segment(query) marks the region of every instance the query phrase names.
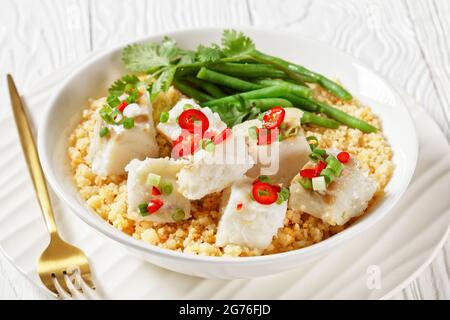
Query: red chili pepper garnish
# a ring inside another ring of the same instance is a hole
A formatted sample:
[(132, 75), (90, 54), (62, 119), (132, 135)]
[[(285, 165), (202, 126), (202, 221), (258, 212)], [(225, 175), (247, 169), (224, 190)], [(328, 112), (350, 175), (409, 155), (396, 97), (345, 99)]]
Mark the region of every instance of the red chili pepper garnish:
[(213, 143), (217, 145), (218, 144), (222, 143), (224, 141), (229, 137), (230, 137), (232, 133), (232, 129), (231, 128), (227, 128), (220, 133), (212, 137), (212, 139)]
[(311, 179), (315, 177), (317, 177), (316, 170), (315, 168), (311, 169), (304, 169), (300, 170), (300, 176), (305, 178), (309, 178)]
[(189, 109), (184, 111), (180, 114), (178, 119), (178, 123), (182, 129), (185, 129), (191, 133), (194, 133), (198, 129), (202, 134), (208, 130), (209, 126), (209, 121), (205, 114), (199, 110), (195, 109)]
[(315, 169), (316, 176), (319, 176), (322, 170), (326, 168), (327, 164), (324, 161), (320, 160), (319, 161), (316, 166)]
[(265, 128), (257, 128), (257, 134), (258, 136), (257, 141), (257, 145), (268, 145), (272, 143), (273, 142), (278, 140), (279, 132), (279, 130), (275, 128), (275, 129), (270, 130)]
[(186, 132), (188, 131), (183, 131), (177, 139), (172, 142), (173, 147), (172, 152), (173, 156), (182, 157), (186, 155), (190, 155), (195, 153), (200, 147), (201, 137), (199, 134), (193, 134)]
[(151, 199), (147, 207), (148, 212), (150, 213), (154, 213), (160, 209), (163, 205), (164, 204), (162, 200), (158, 199)]
[(344, 152), (340, 152), (337, 156), (337, 159), (342, 163), (347, 163), (350, 159), (350, 154), (348, 152), (342, 151)]
[(278, 197), (278, 195), (277, 188), (267, 183), (262, 182), (258, 182), (254, 183), (252, 187), (252, 195), (255, 201), (256, 201), (261, 204), (268, 205), (269, 205), (276, 202)]
[(161, 195), (161, 193), (159, 189), (157, 187), (153, 186), (152, 189), (152, 195), (154, 196)]
[(128, 103), (126, 101), (122, 101), (117, 107), (117, 108), (120, 112), (124, 112), (123, 111), (128, 105)]
[(238, 211), (242, 209), (243, 205), (242, 203), (238, 203), (236, 206), (236, 210), (238, 210)]
[(263, 120), (263, 124), (265, 128), (270, 129), (274, 129), (279, 127), (282, 123), (285, 117), (285, 111), (282, 107), (276, 106), (269, 110), (264, 114)]

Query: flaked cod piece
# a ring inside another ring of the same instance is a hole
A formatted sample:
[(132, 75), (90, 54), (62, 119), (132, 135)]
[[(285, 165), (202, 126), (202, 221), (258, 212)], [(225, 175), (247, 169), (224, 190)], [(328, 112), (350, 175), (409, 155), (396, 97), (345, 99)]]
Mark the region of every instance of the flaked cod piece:
[(182, 132), (182, 130), (178, 123), (178, 117), (186, 108), (190, 108), (199, 110), (203, 112), (208, 119), (209, 123), (209, 127), (208, 132), (214, 134), (221, 132), (227, 128), (226, 124), (221, 120), (219, 114), (212, 111), (210, 108), (206, 107), (203, 108), (196, 103), (193, 99), (182, 99), (176, 103), (176, 105), (168, 112), (169, 116), (167, 121), (163, 123), (161, 122), (157, 125), (157, 129), (167, 140), (172, 141), (176, 140)]
[(310, 152), (310, 148), (300, 124), (300, 119), (304, 113), (300, 110), (295, 108), (284, 108), (286, 113), (284, 123), (288, 127), (292, 128), (295, 134), (285, 138), (281, 141), (275, 141), (270, 144), (264, 145), (257, 145), (257, 141), (248, 136), (248, 129), (255, 126), (259, 128), (263, 125), (259, 119), (250, 120), (233, 127), (233, 131), (241, 135), (247, 135), (250, 154), (257, 164), (247, 172), (247, 176), (255, 178), (261, 175), (267, 175), (273, 183), (281, 183), (287, 187), (293, 178), (308, 160), (308, 156)]
[[(185, 164), (185, 160), (175, 160), (167, 158), (148, 158), (142, 161), (134, 159), (125, 167), (128, 174), (127, 186), (128, 194), (128, 218), (137, 221), (150, 221), (160, 223), (172, 222), (187, 219), (191, 216), (190, 212), (191, 208), (190, 201), (183, 196), (178, 189), (176, 179), (176, 175)], [(142, 214), (139, 209), (139, 205), (148, 203), (154, 199), (162, 200), (163, 204), (156, 212)], [(154, 184), (158, 184), (157, 188), (162, 194), (153, 196), (152, 191)]]
[(184, 166), (178, 174), (177, 179), (182, 194), (189, 199), (193, 200), (200, 199), (208, 194), (221, 191), (230, 186), (233, 182), (242, 178), (245, 174), (254, 164), (253, 158), (249, 155), (247, 146), (244, 140), (240, 139), (232, 133), (225, 141), (215, 145), (213, 150), (209, 151), (201, 149), (189, 158), (190, 163)]
[[(98, 112), (94, 115), (95, 123), (88, 154), (86, 161), (91, 164), (93, 172), (100, 176), (119, 175), (125, 173), (125, 166), (133, 159), (144, 159), (147, 157), (157, 157), (159, 154), (159, 150), (156, 140), (156, 133), (153, 122), (152, 111), (152, 106), (146, 89), (137, 102), (127, 106), (123, 112), (126, 117), (134, 118), (134, 127), (130, 129), (126, 129), (121, 125), (113, 125), (107, 124), (103, 121)], [(100, 138), (100, 130), (105, 127), (109, 128), (109, 134)], [(106, 104), (106, 99), (98, 99), (96, 103)]]
[(275, 203), (268, 205), (261, 204), (257, 202), (250, 197), (253, 179), (246, 177), (236, 182), (224, 192), (221, 209), (221, 216), (216, 237), (216, 246), (223, 246), (231, 244), (246, 246), (250, 248), (264, 249), (268, 247), (272, 241), (273, 236), (277, 234), (278, 229), (283, 226), (287, 208), (287, 201), (284, 201), (280, 204)]
[[(367, 173), (362, 170), (358, 161), (353, 157), (345, 164), (340, 176), (335, 178), (329, 185), (326, 191), (319, 192), (305, 189), (299, 182), (300, 176), (298, 175), (293, 179), (290, 188), (289, 208), (295, 210), (305, 212), (331, 225), (343, 225), (352, 218), (363, 214), (369, 202), (373, 197), (379, 184), (373, 179), (369, 177)], [(338, 152), (334, 150), (327, 150), (328, 154), (336, 155)], [(305, 167), (312, 166), (309, 162)]]

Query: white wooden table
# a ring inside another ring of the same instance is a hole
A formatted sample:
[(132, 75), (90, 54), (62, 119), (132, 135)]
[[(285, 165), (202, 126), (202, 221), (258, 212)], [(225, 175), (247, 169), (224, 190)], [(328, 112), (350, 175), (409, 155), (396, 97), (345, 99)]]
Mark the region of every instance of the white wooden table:
[[(77, 60), (94, 50), (158, 32), (189, 27), (216, 26), (259, 26), (295, 30), (302, 34), (330, 44), (350, 53), (366, 63), (418, 100), (433, 117), (450, 141), (450, 0), (340, 0), (336, 1), (318, 0), (172, 0), (0, 0), (0, 106), (0, 117), (4, 116), (9, 103), (5, 85), (5, 75), (8, 71), (14, 75), (21, 91), (27, 91), (43, 77), (50, 74), (54, 70)], [(428, 269), (394, 298), (401, 299), (450, 299), (450, 239)], [(44, 298), (43, 294), (25, 280), (4, 257), (0, 255), (0, 299), (35, 299)]]

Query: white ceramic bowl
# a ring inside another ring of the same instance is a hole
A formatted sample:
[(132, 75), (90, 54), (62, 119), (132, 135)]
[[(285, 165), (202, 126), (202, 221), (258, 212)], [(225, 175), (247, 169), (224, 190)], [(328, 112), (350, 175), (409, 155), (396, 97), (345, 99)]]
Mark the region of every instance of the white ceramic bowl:
[[(379, 76), (352, 57), (331, 47), (291, 33), (254, 29), (241, 29), (253, 39), (260, 50), (303, 65), (331, 77), (338, 78), (352, 94), (370, 106), (383, 121), (383, 129), (394, 151), (395, 172), (386, 188), (386, 195), (369, 213), (352, 226), (340, 233), (315, 245), (298, 250), (268, 256), (237, 258), (196, 256), (163, 249), (135, 239), (117, 230), (103, 220), (85, 205), (73, 182), (68, 164), (67, 147), (67, 136), (80, 119), (83, 105), (88, 99), (104, 96), (107, 88), (113, 81), (126, 72), (120, 60), (121, 46), (93, 58), (78, 68), (59, 88), (50, 102), (39, 129), (38, 142), (40, 158), (47, 178), (52, 188), (73, 210), (76, 215), (92, 227), (111, 239), (119, 242), (137, 254), (152, 263), (171, 270), (200, 277), (227, 278), (245, 278), (263, 276), (294, 268), (308, 260), (316, 258), (330, 250), (344, 241), (351, 241), (352, 237), (368, 228), (388, 213), (405, 191), (411, 179), (416, 165), (418, 145), (414, 125), (403, 100), (394, 89)], [(160, 41), (165, 34), (174, 38), (182, 48), (194, 48), (199, 44), (219, 42), (222, 29), (197, 29), (174, 32), (149, 37), (141, 41)]]

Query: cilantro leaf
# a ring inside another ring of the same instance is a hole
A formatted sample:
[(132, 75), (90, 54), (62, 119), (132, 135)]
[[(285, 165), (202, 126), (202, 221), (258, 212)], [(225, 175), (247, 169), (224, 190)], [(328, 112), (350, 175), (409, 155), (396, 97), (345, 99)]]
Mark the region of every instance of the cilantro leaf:
[(241, 32), (234, 30), (224, 30), (222, 36), (222, 40), (223, 52), (226, 56), (243, 55), (254, 50), (255, 50), (255, 46), (252, 40)]
[(208, 47), (201, 45), (200, 44), (197, 48), (196, 57), (198, 61), (203, 62), (214, 62), (218, 60), (222, 57), (222, 53), (220, 48), (218, 45), (214, 44), (212, 46)]
[(222, 121), (226, 123), (228, 127), (232, 127), (237, 124), (241, 123), (247, 120), (254, 119), (260, 114), (261, 110), (257, 107), (253, 107), (245, 100), (241, 96), (237, 96), (237, 101), (233, 103), (225, 104), (224, 105), (210, 106), (211, 110), (218, 113)]
[(161, 91), (167, 91), (172, 83), (175, 75), (176, 70), (176, 66), (172, 66), (165, 69), (154, 83), (153, 83), (150, 96), (152, 102)]
[(108, 90), (110, 94), (110, 95), (118, 97), (123, 94), (123, 93), (126, 89), (127, 85), (134, 85), (138, 83), (140, 79), (136, 77), (138, 76), (132, 75), (126, 75), (121, 78), (115, 81)]
[(122, 59), (127, 69), (136, 72), (144, 72), (152, 69), (166, 66), (170, 64), (170, 60), (174, 57), (175, 51), (172, 43), (166, 40), (161, 46), (155, 43), (135, 44), (130, 45), (123, 49), (122, 54)]

